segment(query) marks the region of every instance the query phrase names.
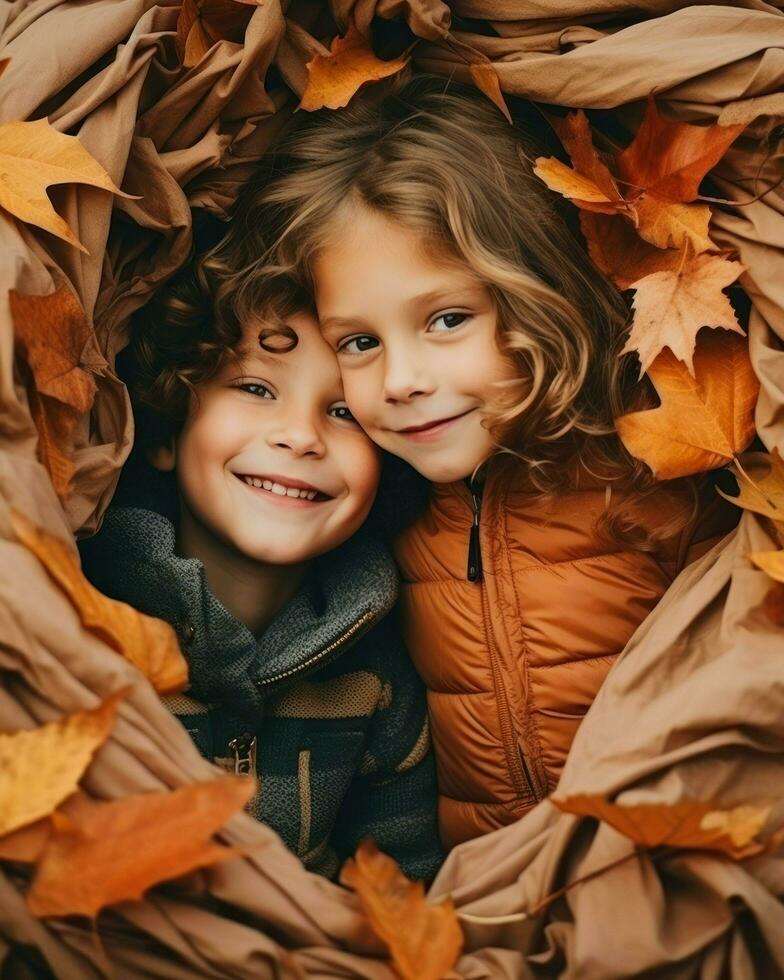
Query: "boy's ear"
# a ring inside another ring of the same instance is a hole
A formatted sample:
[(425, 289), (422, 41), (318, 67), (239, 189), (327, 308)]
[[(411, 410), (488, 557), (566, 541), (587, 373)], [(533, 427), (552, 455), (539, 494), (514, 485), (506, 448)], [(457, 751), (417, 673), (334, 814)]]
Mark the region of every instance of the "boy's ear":
[(176, 444), (173, 436), (167, 443), (151, 448), (147, 449), (147, 458), (149, 463), (156, 469), (163, 472), (170, 472), (174, 470), (176, 465)]

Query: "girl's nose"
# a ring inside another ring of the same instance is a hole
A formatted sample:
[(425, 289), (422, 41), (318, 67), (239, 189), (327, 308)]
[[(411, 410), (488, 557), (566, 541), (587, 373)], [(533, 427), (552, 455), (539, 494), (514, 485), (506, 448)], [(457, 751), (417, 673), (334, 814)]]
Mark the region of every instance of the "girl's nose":
[(422, 362), (415, 357), (398, 355), (394, 358), (387, 356), (384, 380), (384, 398), (387, 403), (408, 402), (418, 397), (432, 393), (435, 387), (433, 380)]

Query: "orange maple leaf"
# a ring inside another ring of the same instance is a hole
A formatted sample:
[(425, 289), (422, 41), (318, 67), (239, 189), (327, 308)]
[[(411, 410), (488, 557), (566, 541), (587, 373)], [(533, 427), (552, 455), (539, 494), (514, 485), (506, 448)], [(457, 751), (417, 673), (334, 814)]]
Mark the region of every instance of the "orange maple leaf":
[(462, 950), (463, 936), (450, 898), (436, 905), (427, 903), (423, 883), (408, 880), (393, 860), (380, 852), (372, 841), (362, 841), (354, 858), (347, 861), (341, 870), (340, 881), (357, 892), (372, 929), (388, 948), (396, 970), (403, 980), (441, 980), (454, 966)]
[(352, 22), (345, 36), (334, 38), (328, 52), (318, 53), (307, 63), (308, 81), (298, 108), (309, 111), (325, 108), (335, 109), (345, 106), (362, 85), (388, 77), (401, 71), (408, 63), (409, 59), (406, 54), (388, 61), (381, 60), (374, 54), (368, 42)]
[(74, 469), (71, 455), (74, 430), (81, 417), (90, 410), (97, 388), (92, 376), (78, 366), (92, 332), (80, 304), (68, 287), (63, 286), (54, 293), (42, 296), (29, 296), (9, 289), (9, 303), (14, 325), (17, 348), (30, 369), (32, 383), (27, 385), (30, 411), (39, 436), (38, 448), (39, 454), (51, 477), (54, 489), (63, 500), (69, 493)]
[(597, 819), (610, 825), (639, 846), (650, 849), (664, 847), (718, 851), (738, 861), (762, 853), (767, 845), (755, 839), (770, 815), (772, 807), (743, 805), (727, 810), (717, 809), (715, 803), (695, 801), (673, 803), (626, 805), (612, 803), (600, 796), (584, 794), (562, 799), (551, 797), (551, 801), (564, 812)]
[(65, 798), (75, 791), (79, 780), (99, 747), (104, 743), (113, 726), (119, 701), (128, 693), (126, 688), (108, 697), (95, 709), (78, 711), (59, 720), (31, 729), (0, 735), (0, 837), (48, 816)]
[(694, 374), (668, 350), (663, 351), (650, 366), (648, 374), (661, 400), (659, 408), (630, 413), (615, 420), (618, 434), (630, 454), (646, 462), (658, 479), (673, 479), (724, 466), (748, 445), (754, 435), (754, 410), (759, 389), (744, 339), (726, 331), (709, 330), (700, 332), (694, 356)]
[(67, 223), (56, 213), (46, 193), (48, 186), (69, 183), (87, 184), (126, 197), (115, 185), (105, 170), (75, 137), (59, 133), (45, 118), (30, 122), (12, 121), (0, 124), (0, 207), (22, 221), (39, 227), (85, 251)]
[(729, 300), (722, 290), (736, 280), (744, 268), (740, 263), (714, 255), (703, 254), (690, 257), (686, 248), (678, 268), (654, 272), (629, 285), (636, 291), (633, 304), (634, 314), (630, 335), (622, 353), (637, 352), (640, 358), (640, 377), (666, 346), (694, 373), (693, 356), (698, 331), (704, 327), (722, 328), (744, 335)]
[(103, 595), (89, 583), (82, 573), (72, 547), (64, 541), (37, 527), (20, 512), (11, 512), (11, 524), (17, 537), (41, 562), (49, 575), (71, 602), (85, 629), (105, 642), (113, 649), (132, 663), (147, 677), (159, 693), (166, 694), (180, 690), (187, 684), (188, 670), (187, 663), (180, 650), (174, 630), (168, 623), (142, 614), (132, 607)]
[(226, 40), (236, 43), (243, 43), (246, 29), (253, 12), (252, 8), (261, 4), (262, 0), (183, 0), (176, 28), (175, 45), (183, 66), (189, 68), (195, 66), (208, 51), (219, 41)]
[(80, 915), (95, 918), (101, 909), (114, 903), (141, 898), (145, 891), (155, 884), (236, 856), (237, 852), (210, 839), (231, 815), (245, 805), (255, 790), (255, 781), (246, 777), (226, 776), (210, 782), (193, 783), (170, 792), (142, 794), (100, 804), (83, 797), (70, 817), (56, 811), (51, 817), (52, 829), (38, 863), (36, 876), (26, 898), (29, 910), (38, 917)]

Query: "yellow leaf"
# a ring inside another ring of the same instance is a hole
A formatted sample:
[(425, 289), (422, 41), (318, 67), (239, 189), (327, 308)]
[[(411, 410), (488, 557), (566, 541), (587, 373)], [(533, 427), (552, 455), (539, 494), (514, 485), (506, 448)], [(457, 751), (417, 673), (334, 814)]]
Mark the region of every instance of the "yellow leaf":
[(736, 497), (721, 493), (725, 498), (737, 506), (765, 516), (777, 522), (784, 522), (784, 461), (775, 449), (771, 454), (761, 453), (745, 453), (731, 469), (738, 482), (740, 492)]
[(335, 109), (345, 106), (363, 84), (379, 80), (397, 73), (407, 65), (409, 58), (403, 55), (389, 61), (383, 61), (377, 57), (355, 25), (351, 24), (345, 37), (336, 37), (332, 42), (329, 53), (325, 55), (317, 53), (307, 65), (308, 81), (298, 108), (309, 111), (325, 108)]
[(67, 224), (55, 211), (46, 194), (46, 187), (60, 184), (77, 183), (104, 189), (117, 194), (122, 194), (102, 167), (81, 144), (77, 138), (59, 133), (44, 118), (32, 122), (12, 121), (0, 125), (0, 206), (21, 221), (35, 225), (74, 245), (82, 251), (86, 251)]
[(615, 420), (618, 434), (629, 452), (646, 463), (658, 479), (672, 479), (723, 466), (746, 447), (754, 436), (754, 412), (759, 386), (753, 371), (744, 339), (726, 331), (711, 330), (700, 333), (694, 356), (694, 374), (668, 350), (663, 351), (650, 366), (648, 374), (662, 402), (658, 408), (630, 413)]
[(497, 106), (511, 126), (513, 122), (510, 112), (500, 88), (500, 81), (497, 73), (490, 60), (476, 60), (469, 65), (469, 72), (476, 87)]
[(636, 352), (640, 355), (641, 376), (665, 346), (694, 373), (693, 355), (698, 331), (703, 327), (723, 328), (744, 335), (729, 300), (722, 290), (738, 278), (744, 267), (739, 263), (713, 255), (702, 254), (688, 259), (685, 254), (680, 268), (652, 273), (630, 285), (636, 292), (634, 299), (634, 315), (630, 336), (622, 353)]
[(224, 777), (217, 780), (186, 785), (171, 792), (142, 794), (107, 803), (96, 803), (84, 797), (75, 813), (52, 815), (52, 830), (37, 866), (37, 874), (27, 895), (27, 907), (37, 917), (79, 915), (94, 918), (104, 906), (140, 898), (151, 885), (236, 856), (235, 850), (211, 841), (211, 837), (255, 792), (255, 781), (246, 777)]
[(166, 694), (181, 690), (187, 682), (188, 673), (187, 662), (180, 651), (175, 632), (168, 623), (142, 614), (130, 606), (107, 597), (94, 588), (83, 575), (71, 548), (62, 540), (35, 526), (21, 513), (12, 511), (11, 522), (16, 536), (41, 562), (49, 575), (66, 595), (77, 612), (85, 629), (105, 642), (139, 669), (150, 681), (159, 693)]
[(123, 690), (110, 696), (95, 709), (80, 711), (54, 722), (32, 729), (9, 734), (0, 734), (0, 837), (49, 815), (67, 797), (75, 791), (80, 778), (92, 759), (95, 752), (105, 741), (113, 726), (118, 704), (127, 691)]
[(714, 803), (694, 801), (669, 804), (643, 804), (626, 806), (610, 802), (602, 797), (585, 794), (562, 799), (551, 797), (552, 802), (564, 812), (604, 821), (639, 846), (650, 849), (661, 847), (718, 851), (736, 860), (741, 860), (762, 852), (766, 846), (755, 839), (767, 821), (772, 807), (743, 805), (726, 811), (714, 809)]
[(710, 207), (706, 204), (681, 203), (665, 201), (650, 193), (645, 193), (633, 203), (637, 221), (637, 232), (642, 238), (661, 249), (672, 248), (681, 248), (687, 243), (698, 253), (717, 248), (709, 237)]
[(340, 881), (357, 892), (373, 931), (387, 946), (397, 972), (403, 980), (441, 980), (454, 966), (462, 950), (463, 938), (451, 898), (433, 906), (426, 901), (423, 883), (407, 880), (393, 859), (379, 852), (373, 841), (362, 841), (354, 858), (347, 861), (341, 872)]
[(539, 157), (535, 162), (533, 169), (537, 176), (552, 190), (572, 200), (580, 207), (587, 205), (602, 205), (607, 213), (617, 213), (619, 206), (604, 193), (599, 188), (592, 179), (577, 172), (554, 157), (549, 158)]
[(753, 564), (765, 572), (773, 580), (780, 583), (784, 583), (784, 550), (751, 553), (749, 557)]

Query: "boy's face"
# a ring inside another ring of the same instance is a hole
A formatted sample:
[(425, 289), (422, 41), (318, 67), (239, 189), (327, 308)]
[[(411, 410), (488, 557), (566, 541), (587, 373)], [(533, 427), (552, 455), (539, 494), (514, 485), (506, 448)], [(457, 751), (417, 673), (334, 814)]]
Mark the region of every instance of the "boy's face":
[(489, 408), (500, 407), (499, 382), (517, 377), (515, 369), (497, 345), (497, 315), (491, 295), (470, 270), (428, 255), (418, 234), (361, 205), (338, 223), (330, 244), (319, 253), (313, 265), (316, 299), (323, 335), (337, 354), (348, 404), (355, 418), (378, 445), (402, 458), (433, 482), (444, 483), (468, 477), (495, 449), (494, 439), (482, 423)]
[(378, 484), (380, 463), (377, 450), (347, 410), (335, 354), (321, 336), (313, 316), (300, 312), (286, 318), (297, 339), (294, 349), (272, 354), (259, 345), (260, 325), (246, 328), (238, 360), (230, 359), (215, 378), (197, 387), (188, 418), (170, 454), (159, 454), (155, 466), (175, 469), (185, 519), (199, 526), (199, 535), (257, 562), (275, 565), (302, 563), (341, 544), (359, 528), (371, 507)]

